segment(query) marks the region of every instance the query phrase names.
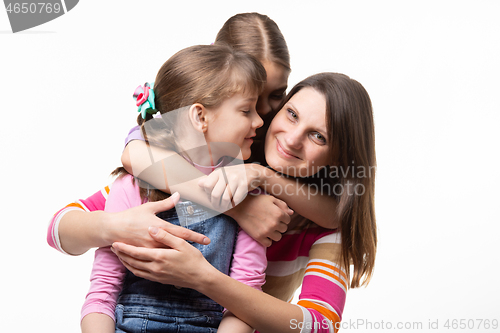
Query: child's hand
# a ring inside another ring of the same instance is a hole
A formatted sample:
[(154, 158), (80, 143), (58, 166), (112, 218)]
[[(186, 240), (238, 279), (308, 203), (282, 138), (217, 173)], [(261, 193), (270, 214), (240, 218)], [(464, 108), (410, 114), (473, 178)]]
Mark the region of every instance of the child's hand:
[(242, 203), (226, 213), (235, 219), (243, 230), (253, 238), (264, 246), (269, 247), (273, 240), (278, 241), (282, 238), (282, 233), (286, 232), (293, 212), (284, 201), (278, 199), (271, 195), (248, 195)]
[(174, 193), (171, 197), (157, 202), (149, 202), (139, 206), (131, 208), (122, 212), (111, 214), (111, 221), (103, 231), (107, 234), (107, 238), (110, 244), (117, 241), (136, 246), (153, 248), (158, 247), (164, 247), (164, 245), (155, 241), (150, 235), (148, 231), (148, 227), (155, 227), (163, 229), (171, 234), (186, 240), (192, 241), (201, 244), (210, 244), (210, 239), (204, 235), (197, 233), (186, 228), (171, 224), (163, 220), (156, 216), (157, 213), (168, 210), (174, 207), (179, 198), (179, 193)]
[(242, 164), (218, 168), (209, 175), (199, 180), (198, 185), (204, 189), (208, 196), (214, 209), (220, 212), (224, 212), (236, 206), (246, 198), (248, 192), (258, 187), (262, 182), (265, 177), (260, 165), (254, 164)]

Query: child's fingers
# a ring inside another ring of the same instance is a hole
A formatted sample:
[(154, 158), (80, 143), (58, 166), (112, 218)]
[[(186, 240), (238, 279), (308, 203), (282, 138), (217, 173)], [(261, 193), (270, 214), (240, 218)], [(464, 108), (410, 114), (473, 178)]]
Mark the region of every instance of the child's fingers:
[(211, 201), (212, 205), (216, 208), (221, 208), (221, 201), (226, 190), (226, 184), (223, 178), (219, 178), (219, 180), (215, 185), (212, 190), (211, 195)]
[(283, 201), (279, 199), (275, 198), (274, 200), (274, 204), (279, 207), (282, 211), (290, 215), (291, 215), (295, 212), (293, 210), (289, 208), (287, 204)]
[(215, 186), (219, 180), (219, 172), (215, 171), (209, 175), (203, 178), (198, 182), (199, 186), (203, 188), (204, 189), (206, 193), (210, 194)]
[(237, 205), (243, 201), (246, 197), (248, 193), (247, 188), (246, 186), (239, 186), (235, 191), (233, 199), (234, 200), (234, 204)]

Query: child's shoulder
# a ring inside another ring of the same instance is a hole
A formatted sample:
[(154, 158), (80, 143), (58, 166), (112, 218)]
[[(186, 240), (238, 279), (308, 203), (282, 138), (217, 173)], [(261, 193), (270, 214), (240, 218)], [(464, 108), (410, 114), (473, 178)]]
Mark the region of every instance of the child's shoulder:
[(140, 198), (140, 194), (139, 181), (129, 174), (127, 174), (119, 177), (115, 180), (111, 186), (109, 197), (118, 196), (125, 196), (132, 202), (141, 202)]

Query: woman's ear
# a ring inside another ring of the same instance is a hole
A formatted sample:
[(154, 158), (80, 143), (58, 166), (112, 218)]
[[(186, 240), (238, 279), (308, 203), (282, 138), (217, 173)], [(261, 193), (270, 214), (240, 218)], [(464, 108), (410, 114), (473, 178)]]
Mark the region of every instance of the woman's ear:
[(190, 107), (189, 112), (189, 118), (193, 127), (198, 131), (202, 133), (206, 132), (208, 127), (207, 116), (207, 110), (202, 104), (196, 103)]

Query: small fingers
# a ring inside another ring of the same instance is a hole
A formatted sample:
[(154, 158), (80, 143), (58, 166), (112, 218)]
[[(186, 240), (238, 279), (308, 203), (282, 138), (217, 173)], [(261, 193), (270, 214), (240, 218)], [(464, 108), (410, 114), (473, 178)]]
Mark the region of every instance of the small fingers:
[(289, 215), (291, 215), (295, 212), (293, 210), (289, 208), (287, 204), (283, 201), (279, 199), (275, 198), (274, 199), (274, 204), (276, 205), (282, 210)]
[(266, 237), (267, 238), (264, 238), (260, 240), (259, 239), (259, 243), (265, 247), (268, 247), (272, 245), (272, 240)]
[(284, 233), (288, 230), (288, 224), (281, 222), (277, 227), (277, 231), (283, 234)]
[(211, 174), (200, 179), (198, 183), (198, 185), (204, 189), (207, 194), (210, 194), (217, 183), (219, 179), (218, 174), (219, 173), (213, 172)]
[(271, 233), (269, 238), (274, 241), (277, 242), (281, 240), (282, 236), (281, 232), (275, 231)]
[(219, 178), (219, 181), (215, 185), (210, 195), (210, 199), (212, 204), (215, 208), (223, 208), (225, 207), (221, 207), (221, 201), (226, 190), (226, 184), (223, 178)]

